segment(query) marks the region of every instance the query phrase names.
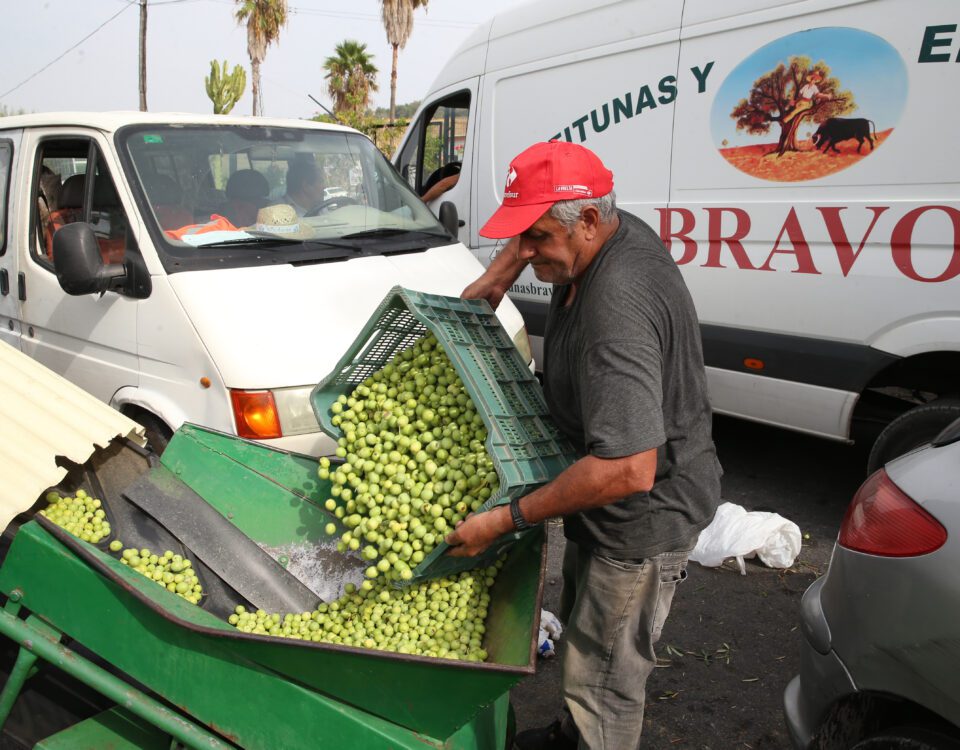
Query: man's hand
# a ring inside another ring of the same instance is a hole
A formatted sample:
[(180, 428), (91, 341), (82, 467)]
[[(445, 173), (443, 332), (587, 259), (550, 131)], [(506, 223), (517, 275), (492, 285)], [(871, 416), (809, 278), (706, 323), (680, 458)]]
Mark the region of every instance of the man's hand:
[(471, 557), (481, 554), (500, 536), (514, 529), (513, 523), (508, 506), (497, 506), (488, 511), (472, 514), (458, 524), (454, 530), (444, 538), (450, 548), (447, 553), (452, 556)]
[(527, 262), (518, 258), (519, 238), (515, 237), (507, 242), (498, 255), (492, 258), (491, 263), (483, 275), (469, 285), (461, 292), (460, 297), (464, 299), (486, 299), (492, 308), (496, 309), (512, 284), (516, 281)]
[(479, 278), (466, 287), (459, 296), (464, 299), (485, 299), (493, 309), (497, 309), (505, 294), (505, 290), (495, 281), (484, 275)]

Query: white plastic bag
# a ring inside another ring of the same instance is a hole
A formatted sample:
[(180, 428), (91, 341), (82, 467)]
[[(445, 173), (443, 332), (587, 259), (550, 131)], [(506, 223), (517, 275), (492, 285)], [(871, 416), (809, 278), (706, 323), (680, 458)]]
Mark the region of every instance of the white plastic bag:
[(541, 608), (541, 615), (538, 639), (538, 652), (541, 657), (548, 658), (555, 655), (555, 648), (554, 641), (562, 635), (562, 626), (558, 618), (551, 612)]
[(690, 559), (708, 567), (720, 566), (725, 559), (732, 557), (737, 559), (741, 574), (745, 574), (744, 559), (757, 555), (765, 565), (777, 568), (787, 568), (792, 565), (801, 549), (801, 535), (799, 526), (776, 513), (756, 511), (748, 512), (741, 506), (731, 503), (723, 503), (719, 507), (711, 524), (702, 531)]

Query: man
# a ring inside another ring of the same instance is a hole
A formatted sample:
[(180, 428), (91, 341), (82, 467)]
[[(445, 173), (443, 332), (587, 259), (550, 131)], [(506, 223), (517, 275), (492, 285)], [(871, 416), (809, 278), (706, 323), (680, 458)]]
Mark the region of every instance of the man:
[(291, 205), (296, 212), (298, 217), (302, 217), (321, 204), (323, 200), (323, 183), (312, 157), (293, 160), (289, 167), (286, 178), (287, 190), (282, 202)]
[(491, 238), (514, 238), (480, 278), (464, 290), (463, 296), (498, 302), (529, 262), (538, 278), (554, 285), (545, 335), (543, 372), (546, 401), (557, 426), (581, 449), (583, 457), (549, 483), (512, 504), (470, 516), (447, 537), (453, 555), (477, 555), (501, 534), (554, 517), (563, 517), (566, 540), (561, 618), (566, 625), (562, 684), (567, 713), (553, 725), (517, 735), (519, 748), (588, 748), (592, 750), (636, 750), (640, 742), (646, 678), (655, 666), (654, 648), (699, 532), (710, 523), (719, 502), (721, 472), (713, 444), (699, 329), (694, 306), (678, 269), (658, 237), (643, 221), (616, 209), (612, 175), (594, 153), (579, 145), (554, 141), (533, 145), (510, 164), (503, 203), (480, 233)]

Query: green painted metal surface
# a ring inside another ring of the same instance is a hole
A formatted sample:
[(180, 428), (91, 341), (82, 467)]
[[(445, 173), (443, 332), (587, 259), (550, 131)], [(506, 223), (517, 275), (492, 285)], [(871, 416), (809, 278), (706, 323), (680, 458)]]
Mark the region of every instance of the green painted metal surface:
[(121, 708), (116, 707), (78, 723), (39, 742), (34, 746), (35, 750), (103, 750), (107, 747), (111, 750), (170, 750), (171, 741), (168, 735), (145, 723)]
[[(191, 425), (185, 425), (175, 435), (161, 459), (163, 466), (223, 514), (250, 538), (264, 545), (272, 546), (304, 541), (316, 543), (335, 542), (344, 529), (339, 519), (321, 505), (329, 495), (330, 484), (317, 476), (317, 460), (284, 452)], [(336, 523), (338, 533), (331, 538), (323, 530), (328, 522)]]
[[(492, 591), (484, 645), (491, 658), (486, 664), (472, 664), (241, 633), (215, 615), (189, 603), (121, 564), (115, 557), (44, 522), (23, 525), (0, 571), (0, 591), (23, 591), (22, 605), (188, 713), (193, 719), (245, 747), (415, 748), (442, 747), (452, 750), (500, 750), (506, 731), (509, 688), (535, 668), (537, 626), (546, 554), (540, 529), (513, 547)], [(174, 436), (160, 464), (149, 472), (157, 487), (189, 487), (252, 540), (266, 546), (302, 543), (313, 545), (333, 544), (322, 528), (336, 518), (318, 504), (327, 496), (327, 484), (317, 477), (317, 460), (287, 453), (187, 424)]]
[[(470, 720), (445, 736), (414, 732), (326, 694), (271, 666), (270, 655), (289, 654), (311, 682), (337, 686), (347, 671), (365, 664), (391, 660), (310, 643), (273, 641), (231, 633), (232, 627), (127, 569), (92, 546), (77, 540), (74, 546), (31, 521), (20, 529), (0, 570), (0, 589), (8, 595), (16, 589), (22, 594), (22, 604), (124, 672), (180, 708), (197, 721), (244, 748), (408, 748), (441, 747), (450, 750), (493, 750), (503, 743), (507, 712), (505, 687), (487, 703), (475, 702)], [(430, 707), (443, 714), (447, 706), (441, 697), (478, 678), (465, 670), (463, 682), (449, 682), (444, 668), (408, 677), (436, 682)], [(401, 701), (414, 701), (406, 690), (414, 684), (397, 680), (396, 673), (381, 665), (372, 675)], [(481, 684), (495, 679), (479, 677)], [(379, 699), (385, 695), (371, 691)]]

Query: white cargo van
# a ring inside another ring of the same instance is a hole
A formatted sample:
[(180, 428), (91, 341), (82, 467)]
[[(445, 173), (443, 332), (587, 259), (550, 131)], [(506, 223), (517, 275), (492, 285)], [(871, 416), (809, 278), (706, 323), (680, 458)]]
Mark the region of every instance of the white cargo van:
[[(701, 321), (711, 400), (715, 411), (835, 439), (850, 440), (854, 424), (888, 425), (873, 447), (872, 465), (923, 441), (960, 412), (960, 172), (960, 141), (953, 132), (960, 78), (960, 7), (950, 0), (736, 0), (620, 0), (543, 0), (495, 17), (477, 30), (442, 69), (393, 159), (399, 171), (420, 193), (442, 176), (459, 172), (457, 183), (430, 206), (459, 214), (461, 240), (486, 264), (498, 249), (477, 231), (499, 205), (510, 159), (533, 142), (559, 138), (592, 148), (614, 172), (618, 205), (658, 229), (693, 294)], [(541, 334), (550, 289), (527, 270), (510, 292), (533, 336)]]
[[(299, 121), (146, 113), (54, 113), (0, 118), (0, 338), (147, 426), (150, 440), (161, 449), (172, 430), (189, 421), (314, 456), (332, 447), (320, 432), (307, 398), (312, 388), (336, 365), (392, 286), (398, 284), (423, 291), (457, 295), (483, 268), (437, 221), (365, 136), (348, 128)], [(520, 314), (510, 305), (499, 314), (510, 336), (530, 354)], [(312, 199), (303, 198), (304, 173), (311, 178)]]

